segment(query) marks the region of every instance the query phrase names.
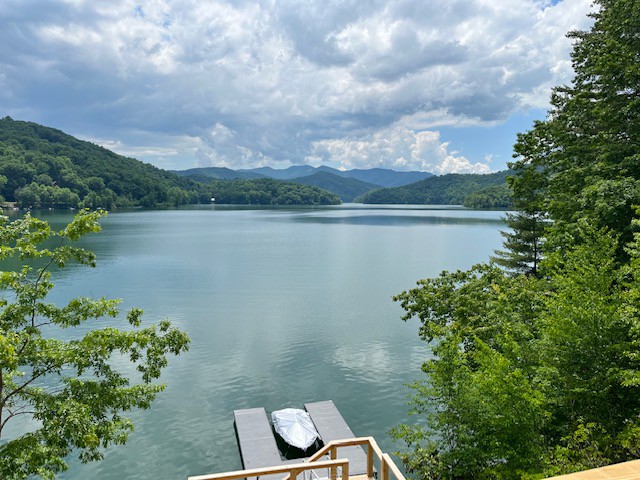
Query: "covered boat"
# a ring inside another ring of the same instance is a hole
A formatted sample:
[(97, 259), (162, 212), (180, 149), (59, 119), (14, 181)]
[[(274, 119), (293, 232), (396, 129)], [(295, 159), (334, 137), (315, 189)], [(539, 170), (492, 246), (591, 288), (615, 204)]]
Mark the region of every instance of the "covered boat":
[(319, 435), (308, 413), (304, 410), (291, 408), (288, 408), (272, 412), (272, 421), (275, 430), (282, 438), (288, 444), (304, 451), (313, 445), (319, 437)]

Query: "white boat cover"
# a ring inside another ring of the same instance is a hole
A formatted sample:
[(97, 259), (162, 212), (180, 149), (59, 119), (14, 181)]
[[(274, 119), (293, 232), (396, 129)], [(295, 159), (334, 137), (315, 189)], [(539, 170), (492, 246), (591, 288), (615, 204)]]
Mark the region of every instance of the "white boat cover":
[(308, 413), (304, 410), (291, 408), (288, 408), (272, 412), (272, 422), (277, 433), (290, 445), (294, 446), (303, 450), (307, 450), (315, 441), (319, 435)]

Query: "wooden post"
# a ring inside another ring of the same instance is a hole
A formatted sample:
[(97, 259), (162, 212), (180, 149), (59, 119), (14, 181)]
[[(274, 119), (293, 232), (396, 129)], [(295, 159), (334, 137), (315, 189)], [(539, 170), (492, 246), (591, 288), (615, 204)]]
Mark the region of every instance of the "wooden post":
[(349, 464), (347, 461), (342, 467), (342, 480), (349, 480)]
[(390, 469), (394, 475), (396, 480), (405, 480), (405, 478), (398, 468), (397, 466), (389, 454), (385, 453), (383, 455), (383, 459), (384, 459), (388, 469)]
[[(332, 446), (329, 451), (329, 456), (331, 460), (335, 460), (337, 457), (337, 448), (336, 446)], [(330, 472), (330, 476), (331, 480), (337, 480), (337, 467), (331, 467)]]
[(389, 480), (389, 466), (385, 457), (383, 456), (381, 463), (382, 472), (381, 473), (381, 480)]
[(373, 447), (370, 442), (368, 445), (367, 452), (367, 476), (369, 479), (373, 479), (374, 475), (374, 456)]

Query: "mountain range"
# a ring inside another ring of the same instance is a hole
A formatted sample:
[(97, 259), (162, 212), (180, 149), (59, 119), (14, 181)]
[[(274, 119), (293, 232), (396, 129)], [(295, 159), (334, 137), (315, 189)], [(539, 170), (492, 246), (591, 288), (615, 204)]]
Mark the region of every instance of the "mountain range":
[(282, 169), (275, 169), (271, 167), (264, 167), (234, 170), (223, 167), (208, 167), (196, 168), (173, 172), (179, 175), (198, 181), (205, 181), (213, 179), (223, 180), (269, 178), (289, 181), (322, 188), (340, 196), (343, 202), (351, 202), (357, 197), (370, 191), (382, 188), (390, 188), (408, 185), (433, 176), (431, 173), (415, 171), (403, 172), (383, 168), (357, 169), (343, 171), (327, 166), (314, 167), (309, 165), (298, 165)]
[(345, 202), (433, 204), (463, 204), (475, 208), (490, 208), (507, 207), (511, 200), (511, 193), (505, 179), (509, 172), (499, 172), (487, 175), (451, 174), (436, 176), (426, 172), (402, 172), (379, 168), (342, 171), (326, 166), (299, 165), (280, 170), (267, 167), (238, 170), (218, 167), (198, 168), (176, 172), (165, 171), (132, 158), (123, 157), (92, 143), (80, 140), (59, 130), (29, 122), (19, 121), (6, 117), (0, 120), (0, 201), (23, 208), (74, 208), (167, 207), (193, 203), (209, 203), (212, 197), (222, 203), (274, 205), (324, 205)]

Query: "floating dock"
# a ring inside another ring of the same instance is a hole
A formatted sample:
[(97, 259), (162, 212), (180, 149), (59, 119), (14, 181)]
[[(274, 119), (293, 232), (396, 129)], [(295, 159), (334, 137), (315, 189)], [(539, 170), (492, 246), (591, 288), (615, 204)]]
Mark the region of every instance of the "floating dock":
[[(244, 469), (250, 469), (274, 466), (290, 463), (299, 463), (301, 459), (283, 461), (279, 451), (274, 433), (264, 408), (252, 408), (234, 411), (235, 426), (242, 462)], [(333, 402), (331, 400), (304, 404), (304, 408), (309, 414), (325, 445), (332, 440), (349, 439), (355, 436)], [(340, 453), (340, 457), (349, 459), (349, 476), (367, 475), (367, 457), (361, 446), (346, 447)], [(280, 480), (283, 476), (276, 474), (262, 477), (259, 480)]]
[[(355, 436), (342, 416), (332, 400), (304, 404), (304, 408), (308, 412), (318, 431), (324, 444), (334, 440), (338, 440), (354, 438)], [(349, 459), (349, 472), (350, 476), (363, 475), (367, 474), (367, 457), (361, 446), (354, 446), (352, 447), (346, 447), (340, 451), (340, 457)]]

